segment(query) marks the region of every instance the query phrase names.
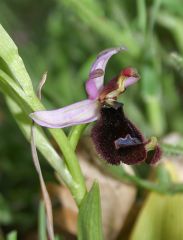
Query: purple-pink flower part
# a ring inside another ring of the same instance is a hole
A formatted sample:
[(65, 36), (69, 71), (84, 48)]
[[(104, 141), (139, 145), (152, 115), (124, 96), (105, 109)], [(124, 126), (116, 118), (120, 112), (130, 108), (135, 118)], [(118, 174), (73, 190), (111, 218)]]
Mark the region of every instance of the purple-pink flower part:
[(38, 111), (30, 114), (30, 117), (39, 125), (50, 128), (62, 128), (97, 121), (92, 130), (92, 138), (97, 151), (101, 157), (105, 159), (108, 163), (115, 164), (125, 163), (126, 164), (135, 164), (143, 162), (150, 164), (156, 163), (161, 158), (161, 151), (156, 141), (146, 141), (142, 134), (134, 125), (131, 121), (126, 118), (123, 109), (123, 105), (117, 102), (118, 96), (124, 92), (126, 88), (135, 83), (141, 78), (135, 68), (128, 67), (124, 69), (104, 86), (104, 78), (106, 66), (109, 60), (113, 55), (125, 50), (127, 49), (123, 47), (115, 48), (107, 49), (98, 55), (90, 70), (89, 77), (86, 83), (86, 91), (89, 99), (87, 99), (59, 109), (47, 111)]
[[(104, 79), (105, 69), (108, 61), (113, 55), (119, 52), (127, 49), (123, 47), (119, 47), (115, 48), (108, 49), (104, 51), (98, 55), (96, 60), (93, 64), (90, 71), (89, 78), (86, 83), (86, 91), (88, 95), (88, 99), (84, 100), (62, 108), (56, 110), (42, 111), (38, 111), (30, 114), (30, 117), (38, 124), (45, 127), (52, 128), (62, 128), (71, 126), (85, 123), (89, 123), (97, 120), (99, 116), (100, 103), (98, 100), (100, 93), (104, 87)], [(127, 87), (135, 82), (139, 79), (139, 76), (132, 77), (129, 73), (125, 78), (124, 83), (124, 88)]]
[(92, 99), (96, 99), (99, 95), (99, 94), (103, 87), (104, 83), (104, 79), (105, 69), (109, 59), (115, 54), (119, 53), (118, 52), (126, 50), (126, 48), (124, 47), (120, 47), (118, 48), (114, 48), (108, 49), (102, 52), (98, 55), (96, 60), (93, 64), (90, 70), (89, 78), (87, 82), (86, 83), (86, 90), (89, 98)]

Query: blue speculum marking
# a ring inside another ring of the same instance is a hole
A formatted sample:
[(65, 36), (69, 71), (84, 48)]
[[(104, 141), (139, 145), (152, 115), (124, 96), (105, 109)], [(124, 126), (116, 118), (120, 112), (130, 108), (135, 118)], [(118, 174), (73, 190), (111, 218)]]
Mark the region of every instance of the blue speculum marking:
[(119, 138), (116, 140), (115, 140), (114, 144), (115, 142), (115, 148), (117, 149), (130, 147), (135, 146), (142, 144), (142, 142), (137, 138), (133, 137), (132, 138), (130, 134), (127, 134), (125, 138)]

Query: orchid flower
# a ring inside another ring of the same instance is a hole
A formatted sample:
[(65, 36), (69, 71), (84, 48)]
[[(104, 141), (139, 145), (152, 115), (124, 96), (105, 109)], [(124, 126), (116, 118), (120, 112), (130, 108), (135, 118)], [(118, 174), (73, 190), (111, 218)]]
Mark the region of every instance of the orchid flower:
[(46, 111), (38, 111), (30, 114), (30, 117), (39, 125), (50, 128), (62, 128), (80, 124), (88, 123), (98, 120), (92, 131), (92, 138), (96, 147), (96, 149), (100, 156), (112, 164), (118, 164), (121, 162), (128, 164), (135, 164), (144, 161), (151, 164), (156, 162), (159, 160), (161, 152), (157, 144), (157, 141), (153, 140), (146, 141), (140, 132), (125, 116), (123, 110), (123, 105), (117, 102), (118, 96), (125, 91), (127, 87), (137, 82), (140, 78), (136, 70), (129, 67), (122, 70), (118, 76), (113, 78), (108, 84), (104, 86), (104, 78), (106, 66), (111, 56), (127, 49), (123, 47), (114, 48), (108, 49), (100, 53), (90, 69), (89, 78), (86, 83), (86, 90), (88, 97), (87, 99), (62, 108), (61, 109)]

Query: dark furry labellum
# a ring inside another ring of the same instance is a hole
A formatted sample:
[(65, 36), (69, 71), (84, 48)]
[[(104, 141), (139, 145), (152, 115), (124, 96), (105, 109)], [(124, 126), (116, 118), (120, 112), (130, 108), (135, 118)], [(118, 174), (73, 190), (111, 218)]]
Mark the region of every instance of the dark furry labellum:
[(150, 164), (156, 163), (160, 156), (160, 150), (158, 146), (153, 150), (147, 153), (145, 146), (147, 142), (142, 135), (139, 130), (135, 127), (133, 123), (126, 118), (123, 110), (123, 106), (119, 104), (118, 108), (114, 108), (110, 106), (103, 105), (101, 109), (101, 116), (92, 130), (92, 138), (95, 145), (97, 151), (101, 157), (105, 159), (108, 163), (117, 165), (121, 163), (130, 164), (128, 165), (134, 164), (138, 164), (147, 159), (147, 163)]

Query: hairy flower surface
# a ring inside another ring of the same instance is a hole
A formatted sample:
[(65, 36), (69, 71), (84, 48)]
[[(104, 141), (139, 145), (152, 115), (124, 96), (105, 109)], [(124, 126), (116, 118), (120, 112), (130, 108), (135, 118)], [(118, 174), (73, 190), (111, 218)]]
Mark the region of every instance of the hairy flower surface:
[(160, 157), (161, 153), (156, 141), (145, 141), (144, 138), (138, 129), (125, 117), (122, 104), (118, 103), (117, 99), (120, 94), (124, 92), (126, 88), (138, 81), (140, 77), (135, 69), (129, 67), (122, 70), (119, 75), (115, 77), (104, 86), (104, 78), (106, 66), (109, 59), (115, 54), (126, 49), (123, 47), (108, 49), (98, 55), (90, 70), (89, 77), (86, 83), (86, 91), (89, 99), (87, 99), (59, 109), (47, 111), (38, 111), (30, 114), (30, 117), (39, 125), (51, 128), (61, 128), (97, 121), (96, 125), (92, 128), (92, 137), (98, 153), (111, 164), (118, 164), (121, 162), (128, 164), (134, 164), (147, 160), (148, 164), (156, 163)]
[(149, 164), (153, 164), (157, 162), (160, 157), (160, 151), (157, 143), (153, 144), (153, 150), (148, 153), (148, 150), (146, 146), (150, 143), (150, 141), (146, 141), (144, 137), (138, 129), (134, 125), (131, 121), (127, 119), (124, 113), (122, 104), (118, 104), (116, 108), (110, 107), (104, 105), (101, 109), (101, 116), (95, 125), (92, 130), (92, 138), (95, 144), (97, 151), (102, 158), (106, 159), (109, 163), (117, 165), (122, 162), (126, 164), (136, 164), (145, 161)]

